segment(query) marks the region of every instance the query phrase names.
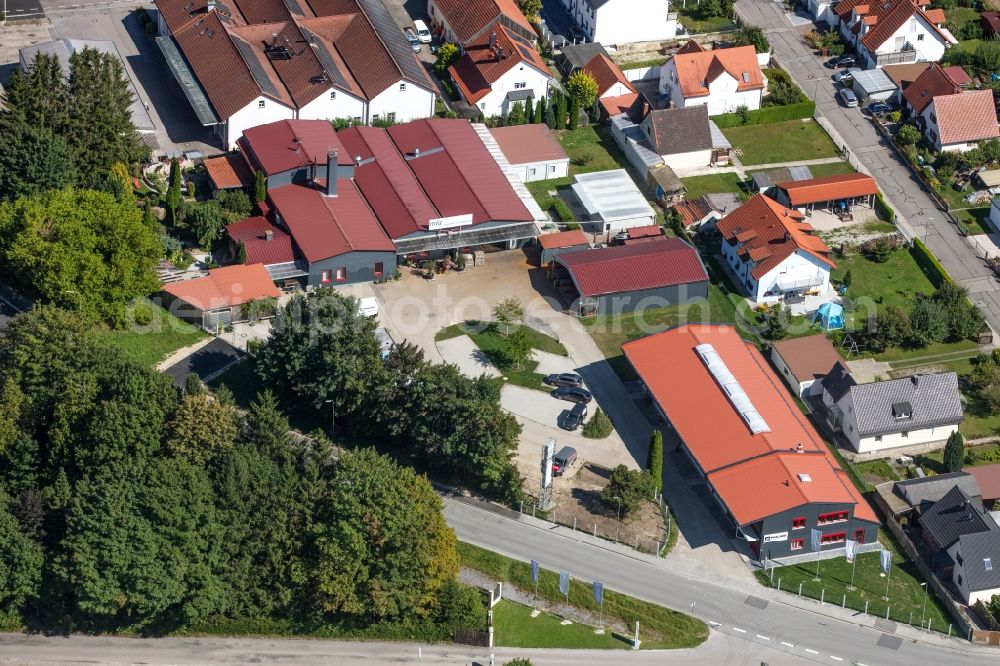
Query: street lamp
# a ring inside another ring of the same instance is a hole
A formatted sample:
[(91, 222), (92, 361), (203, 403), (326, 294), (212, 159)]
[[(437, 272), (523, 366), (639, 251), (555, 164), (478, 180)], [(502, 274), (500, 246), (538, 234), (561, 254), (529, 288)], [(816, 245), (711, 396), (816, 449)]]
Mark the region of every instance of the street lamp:
[(927, 582), (923, 582), (920, 584), (924, 589), (924, 597), (922, 610), (921, 621), (921, 628), (923, 625), (925, 615), (927, 599), (928, 594), (927, 589)]
[(330, 399), (323, 402), (331, 405), (331, 431), (330, 436), (332, 441), (334, 435), (335, 419), (335, 405), (334, 400)]
[(620, 522), (621, 497), (616, 495), (614, 498), (618, 501), (617, 509), (616, 528), (616, 537), (615, 542), (617, 543), (619, 538)]

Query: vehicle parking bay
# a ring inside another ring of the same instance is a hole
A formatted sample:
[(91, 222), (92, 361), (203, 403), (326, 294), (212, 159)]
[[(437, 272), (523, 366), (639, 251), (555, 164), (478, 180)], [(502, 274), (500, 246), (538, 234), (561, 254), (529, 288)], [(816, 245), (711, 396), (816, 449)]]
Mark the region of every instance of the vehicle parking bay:
[(556, 427), (563, 412), (572, 409), (574, 403), (554, 398), (544, 392), (508, 384), (503, 387), (501, 394), (501, 404), (503, 408), (520, 417), (551, 427)]

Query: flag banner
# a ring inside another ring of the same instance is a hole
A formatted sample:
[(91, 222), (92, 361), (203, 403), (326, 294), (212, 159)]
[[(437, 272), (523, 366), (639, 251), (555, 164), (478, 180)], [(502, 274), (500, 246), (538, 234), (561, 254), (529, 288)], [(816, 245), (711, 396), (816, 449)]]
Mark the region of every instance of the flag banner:
[(822, 538), (822, 532), (813, 528), (811, 531), (811, 544), (812, 550), (817, 551), (821, 550)]
[(561, 571), (559, 575), (559, 588), (561, 593), (565, 595), (568, 594), (569, 588), (569, 576), (568, 572)]
[(884, 574), (888, 574), (891, 567), (892, 555), (890, 551), (886, 550), (881, 550), (881, 569)]
[(603, 602), (603, 582), (593, 582), (593, 591), (595, 603), (599, 605)]
[(845, 554), (847, 562), (852, 563), (854, 562), (857, 550), (858, 542), (851, 540), (846, 540), (845, 545)]
[(531, 560), (530, 564), (531, 570), (531, 579), (533, 584), (537, 584), (539, 580), (539, 564), (536, 560)]

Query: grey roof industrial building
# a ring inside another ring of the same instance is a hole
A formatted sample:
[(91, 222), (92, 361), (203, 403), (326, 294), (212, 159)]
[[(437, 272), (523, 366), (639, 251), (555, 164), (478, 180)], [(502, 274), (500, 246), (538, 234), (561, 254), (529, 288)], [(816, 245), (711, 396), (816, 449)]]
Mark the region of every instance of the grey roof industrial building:
[(624, 169), (578, 174), (572, 188), (583, 207), (590, 217), (590, 221), (600, 227), (597, 231), (611, 231), (628, 227), (652, 224), (655, 219), (655, 213), (644, 196)]

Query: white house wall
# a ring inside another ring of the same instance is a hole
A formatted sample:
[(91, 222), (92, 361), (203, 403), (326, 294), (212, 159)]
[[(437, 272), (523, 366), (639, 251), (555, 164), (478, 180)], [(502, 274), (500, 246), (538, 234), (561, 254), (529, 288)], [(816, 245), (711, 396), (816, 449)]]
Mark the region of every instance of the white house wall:
[[(261, 96), (251, 102), (246, 106), (232, 115), (227, 121), (224, 139), (227, 143), (227, 150), (235, 149), (235, 143), (242, 135), (245, 129), (282, 120), (295, 118), (295, 110), (272, 99)], [(264, 102), (261, 108), (260, 102)]]
[(902, 49), (902, 45), (908, 42), (917, 50), (917, 61), (936, 62), (942, 58), (946, 47), (942, 36), (924, 19), (915, 14), (875, 51), (879, 53), (892, 53)]
[[(371, 123), (376, 117), (385, 118), (394, 113), (395, 122), (402, 123), (434, 116), (436, 95), (432, 92), (411, 82), (401, 80), (393, 84), (371, 100), (369, 104), (367, 121)], [(400, 88), (405, 85), (405, 89)]]
[(814, 383), (815, 379), (807, 382), (799, 382), (795, 377), (781, 356), (776, 347), (772, 347), (771, 354), (771, 359), (779, 373), (784, 379), (794, 394), (800, 397), (810, 394), (810, 388)]
[(606, 98), (626, 95), (632, 93), (630, 89), (620, 82), (617, 82), (601, 95), (601, 98)]
[(568, 167), (569, 159), (546, 162), (537, 162), (511, 165), (521, 182), (533, 182), (542, 180), (567, 177), (568, 173)]
[(670, 20), (669, 0), (611, 0), (595, 11), (589, 5), (586, 0), (570, 0), (568, 10), (573, 19), (590, 40), (607, 45), (625, 44), (635, 42), (657, 41), (675, 38), (677, 31), (676, 18)]
[(750, 110), (760, 109), (763, 93), (762, 89), (738, 91), (738, 81), (728, 73), (722, 74), (709, 84), (709, 95), (685, 98), (679, 84), (675, 62), (671, 60), (661, 67), (660, 78), (660, 92), (668, 93), (671, 101), (678, 109), (707, 104), (709, 116), (733, 112), (741, 106), (745, 106)]
[(837, 19), (831, 8), (831, 3), (827, 0), (809, 0), (808, 5), (810, 13), (817, 21), (824, 21), (830, 25), (834, 25)]
[(907, 431), (902, 430), (904, 421), (900, 423), (900, 432), (890, 433), (875, 437), (859, 438), (856, 414), (851, 393), (849, 390), (837, 403), (843, 415), (842, 420), (842, 428), (843, 434), (857, 452), (864, 453), (908, 446), (944, 441), (953, 433), (958, 430), (958, 425), (945, 425), (933, 428), (929, 428)]
[(763, 296), (774, 287), (776, 290), (778, 279), (803, 279), (815, 276), (818, 271), (823, 277), (823, 283), (814, 287), (809, 287), (805, 290), (817, 290), (821, 293), (829, 291), (830, 269), (828, 265), (807, 252), (800, 250), (787, 257), (784, 261), (767, 273), (754, 283), (752, 290), (752, 297), (755, 302), (761, 303), (774, 302), (778, 300), (778, 296)]
[(711, 163), (711, 157), (712, 153), (711, 149), (666, 155), (661, 155), (665, 163), (678, 174), (683, 171), (709, 166)]
[[(505, 73), (491, 86), (491, 90), (486, 96), (479, 100), (478, 105), (484, 116), (489, 117), (503, 115), (508, 109), (503, 108), (508, 92), (513, 91), (532, 90), (531, 96), (535, 103), (548, 92), (548, 82), (551, 77), (548, 72), (543, 73), (533, 67), (522, 62)], [(523, 88), (516, 88), (515, 85), (522, 82), (527, 85)]]
[(341, 90), (332, 88), (304, 106), (299, 111), (298, 118), (312, 120), (332, 120), (338, 118), (355, 119), (362, 123), (366, 117), (366, 104), (364, 100)]
[[(972, 605), (981, 600), (985, 605), (989, 603), (994, 595), (1000, 595), (1000, 588), (996, 588), (971, 592), (968, 587), (967, 574), (964, 566), (965, 560), (963, 558), (963, 564), (959, 564), (960, 548), (960, 542), (956, 541), (952, 546), (947, 549), (948, 554), (955, 563), (952, 574), (952, 582), (958, 590), (960, 594), (960, 598), (968, 605)], [(979, 566), (983, 566), (980, 561)]]

